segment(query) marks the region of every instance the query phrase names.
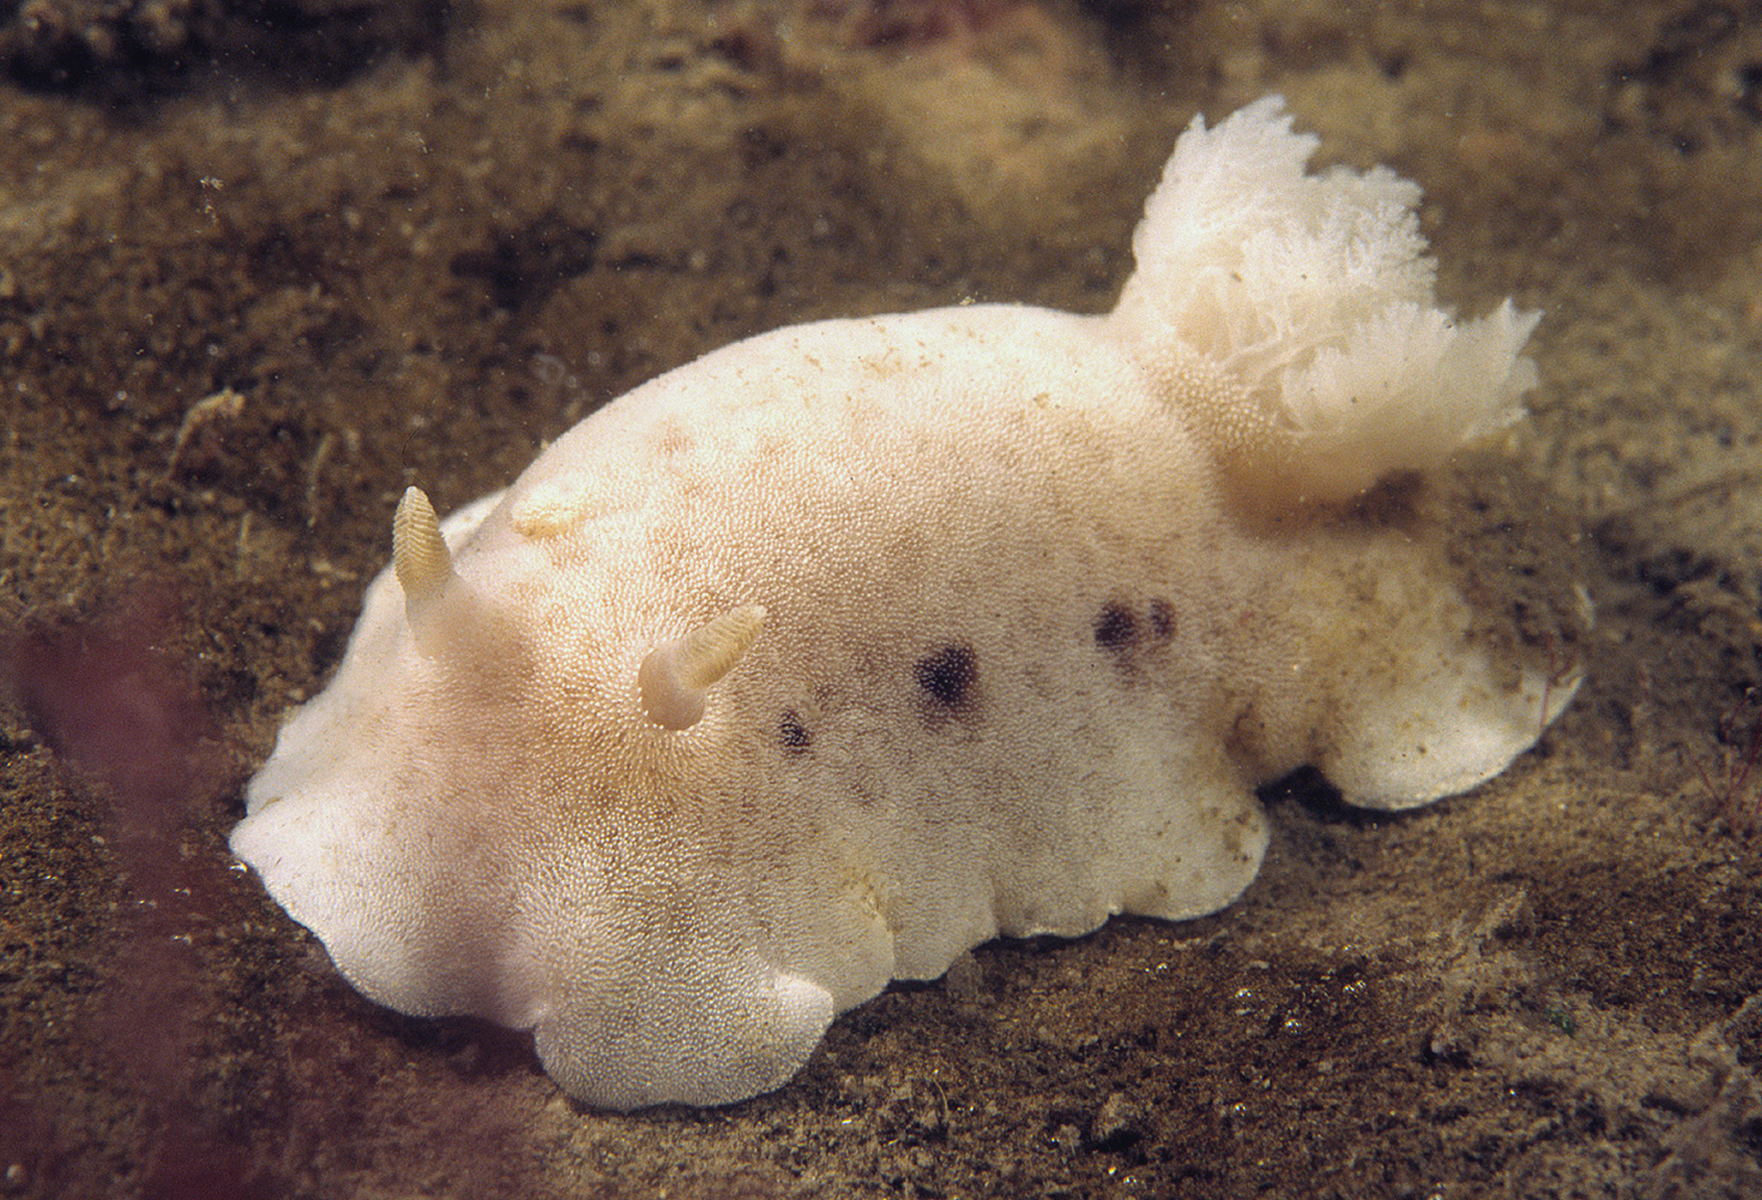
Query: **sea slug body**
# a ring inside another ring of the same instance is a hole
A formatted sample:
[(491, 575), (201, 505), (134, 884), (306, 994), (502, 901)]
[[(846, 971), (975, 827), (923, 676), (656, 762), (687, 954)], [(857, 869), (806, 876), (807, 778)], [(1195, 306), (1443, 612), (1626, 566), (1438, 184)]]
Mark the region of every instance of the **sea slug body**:
[(1457, 322), (1437, 306), (1411, 185), (1385, 170), (1306, 172), (1314, 147), (1272, 97), (1182, 136), (1134, 239), (1136, 267), (1112, 313), (1097, 317), (994, 304), (789, 327), (721, 349), (614, 400), (555, 442), (512, 485), (441, 520), (413, 488), (394, 518), (394, 563), (371, 586), (348, 652), (327, 690), (289, 715), (230, 845), (363, 994), (410, 1015), (472, 1013), (533, 1032), (543, 1065), (568, 1092), (598, 1107), (728, 1103), (783, 1084), (805, 1063), (833, 1018), (899, 978), (934, 979), (967, 949), (996, 935), (1081, 934), (1120, 912), (1187, 918), (1225, 907), (1255, 878), (1268, 838), (1255, 787), (1311, 763), (1356, 805), (1402, 808), (1466, 790), (1503, 769), (1567, 703), (1578, 681), (1556, 643), (1528, 653), (1510, 614), (1480, 610), (1435, 509), (1413, 503), (1454, 449), (1515, 422), (1535, 371), (1520, 352), (1538, 318), (1506, 303), (1481, 319)]

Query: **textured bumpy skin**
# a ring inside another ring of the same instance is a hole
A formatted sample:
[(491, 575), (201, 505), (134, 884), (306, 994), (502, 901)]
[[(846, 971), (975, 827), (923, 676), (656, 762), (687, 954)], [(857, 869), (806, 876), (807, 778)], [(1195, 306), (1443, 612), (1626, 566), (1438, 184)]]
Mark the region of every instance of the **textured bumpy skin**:
[(1252, 787), (1312, 762), (1354, 803), (1395, 809), (1464, 790), (1502, 769), (1564, 705), (1576, 681), (1520, 657), (1466, 597), (1441, 522), (1351, 499), (1391, 474), (1431, 469), (1461, 442), (1509, 423), (1533, 374), (1519, 352), (1535, 319), (1510, 309), (1461, 325), (1434, 308), (1409, 185), (1384, 172), (1304, 174), (1311, 150), (1272, 98), (1183, 137), (1135, 242), (1139, 266), (1113, 315), (1092, 318), (1000, 304), (786, 328), (718, 351), (614, 401), (556, 442), (507, 490), (457, 511), (439, 530), (418, 492), (398, 511), (398, 564), (372, 584), (349, 652), (326, 692), (291, 714), (231, 846), (364, 994), (409, 1014), (476, 1013), (533, 1032), (545, 1067), (570, 1093), (600, 1107), (729, 1102), (780, 1085), (802, 1066), (833, 1017), (899, 978), (935, 978), (963, 951), (998, 934), (1084, 933), (1119, 911), (1182, 919), (1224, 907), (1255, 878), (1268, 836)]

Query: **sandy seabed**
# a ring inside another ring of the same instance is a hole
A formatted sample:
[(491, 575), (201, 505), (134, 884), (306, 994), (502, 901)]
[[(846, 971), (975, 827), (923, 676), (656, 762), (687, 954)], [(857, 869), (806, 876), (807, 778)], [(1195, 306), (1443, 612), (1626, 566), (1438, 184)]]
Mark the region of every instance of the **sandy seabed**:
[[(0, 1196), (63, 1197), (903, 1196), (1732, 1197), (1762, 1195), (1762, 762), (1762, 705), (1747, 698), (1762, 666), (1762, 35), (1743, 5), (1213, 3), (824, 0), (281, 7), (35, 0), (0, 17), (0, 598), (13, 686), (0, 726)], [(1583, 692), (1535, 751), (1475, 793), (1397, 818), (1348, 812), (1303, 779), (1267, 795), (1275, 831), (1264, 874), (1235, 907), (1183, 925), (1123, 919), (1078, 942), (990, 943), (939, 983), (898, 987), (841, 1018), (799, 1079), (729, 1109), (601, 1115), (563, 1098), (519, 1039), (468, 1021), (410, 1021), (360, 1000), (224, 849), (281, 712), (320, 687), (386, 554), (392, 505), (416, 481), (446, 510), (510, 480), (541, 446), (604, 400), (714, 346), (800, 319), (999, 299), (1102, 311), (1129, 267), (1129, 230), (1179, 128), (1279, 90), (1330, 161), (1388, 164), (1421, 183), (1445, 298), (1474, 313), (1509, 295), (1543, 310), (1531, 420), (1496, 451), (1525, 485), (1524, 519), (1576, 544), (1598, 615)]]

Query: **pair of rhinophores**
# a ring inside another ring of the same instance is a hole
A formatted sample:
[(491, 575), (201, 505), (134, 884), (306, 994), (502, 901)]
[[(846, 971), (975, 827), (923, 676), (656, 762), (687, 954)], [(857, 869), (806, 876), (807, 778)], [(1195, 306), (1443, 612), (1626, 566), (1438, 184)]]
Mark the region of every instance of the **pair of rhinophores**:
[(1515, 422), (1535, 371), (1520, 351), (1539, 317), (1510, 305), (1465, 322), (1437, 306), (1411, 184), (1386, 170), (1305, 172), (1315, 145), (1270, 97), (1181, 137), (1133, 241), (1137, 268), (1103, 317), (993, 304), (789, 327), (721, 349), (612, 401), (554, 443), (509, 487), (440, 520), (415, 488), (397, 508), (393, 565), (371, 585), (349, 650), (327, 690), (289, 715), (230, 845), (362, 993), (410, 1015), (474, 1013), (533, 1033), (546, 1070), (572, 1095), (606, 1108), (731, 1102), (783, 1084), (803, 1065), (833, 1018), (898, 978), (933, 979), (968, 948), (997, 935), (1082, 934), (1119, 912), (1188, 918), (1228, 905), (1256, 875), (1268, 838), (1254, 787), (1312, 763), (1354, 804), (1394, 810), (1465, 790), (1503, 769), (1565, 705), (1578, 684), (1552, 635), (1528, 646), (1511, 612), (1484, 609), (1450, 546), (1450, 506), (1411, 502), (1454, 449)]

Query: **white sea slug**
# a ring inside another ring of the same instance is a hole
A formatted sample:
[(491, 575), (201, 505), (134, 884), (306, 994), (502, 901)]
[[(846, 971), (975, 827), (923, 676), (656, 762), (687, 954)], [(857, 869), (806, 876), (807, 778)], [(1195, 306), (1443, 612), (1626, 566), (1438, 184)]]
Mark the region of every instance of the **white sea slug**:
[(1411, 185), (1385, 170), (1304, 172), (1317, 139), (1294, 134), (1277, 97), (1182, 135), (1133, 242), (1137, 267), (1109, 316), (993, 304), (790, 327), (719, 350), (611, 402), (549, 447), (512, 486), (440, 521), (415, 488), (396, 513), (394, 564), (371, 585), (350, 648), (329, 688), (289, 716), (230, 843), (361, 993), (410, 1015), (473, 1013), (532, 1032), (545, 1067), (570, 1094), (605, 1108), (733, 1102), (785, 1083), (806, 1061), (833, 1018), (900, 978), (936, 978), (963, 951), (997, 935), (1083, 934), (1121, 911), (1184, 919), (1225, 907), (1255, 878), (1268, 837), (1255, 786), (1312, 763), (1354, 804), (1403, 808), (1467, 789), (1503, 769), (1565, 705), (1578, 680), (1555, 646), (1527, 654), (1508, 614), (1477, 609), (1443, 523), (1410, 501), (1452, 449), (1514, 421), (1535, 371), (1519, 353), (1538, 317), (1510, 306), (1464, 323), (1436, 307)]

